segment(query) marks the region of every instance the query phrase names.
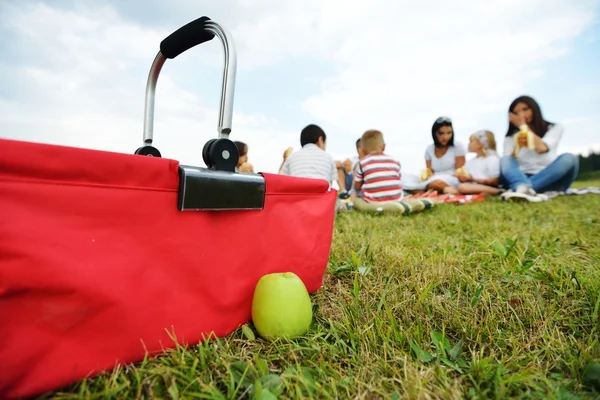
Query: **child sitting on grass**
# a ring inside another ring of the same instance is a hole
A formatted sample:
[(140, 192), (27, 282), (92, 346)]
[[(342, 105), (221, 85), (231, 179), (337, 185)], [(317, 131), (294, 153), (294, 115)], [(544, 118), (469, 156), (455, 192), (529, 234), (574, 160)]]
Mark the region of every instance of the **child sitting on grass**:
[(353, 184), (355, 171), (358, 161), (362, 158), (363, 154), (362, 149), (360, 145), (360, 137), (356, 142), (356, 147), (357, 155), (349, 159), (342, 161), (336, 161), (336, 166), (338, 170), (338, 180), (340, 187), (340, 198), (345, 199), (349, 197), (353, 192)]
[(502, 190), (498, 188), (500, 175), (500, 159), (496, 152), (496, 144), (494, 136), (491, 131), (481, 130), (471, 135), (468, 149), (469, 152), (476, 153), (476, 157), (466, 162), (464, 169), (459, 170), (455, 177), (461, 182), (458, 187), (459, 193), (466, 194), (489, 194), (494, 195), (499, 194)]
[(364, 153), (364, 157), (357, 163), (354, 184), (354, 189), (361, 192), (361, 196), (366, 202), (370, 203), (396, 201), (401, 201), (403, 197), (403, 190), (400, 182), (401, 176), (400, 170), (401, 168), (400, 163), (395, 159), (385, 154), (385, 144), (382, 133), (377, 130), (368, 130), (361, 137), (360, 144)]
[(287, 150), (284, 154), (282, 163), (279, 172), (280, 174), (300, 177), (325, 180), (331, 184), (338, 180), (338, 175), (335, 162), (330, 154), (326, 152), (326, 134), (318, 125), (310, 124), (305, 127), (300, 133), (301, 150), (290, 154)]
[[(331, 185), (338, 180), (338, 173), (335, 162), (331, 155), (326, 152), (326, 135), (322, 128), (314, 124), (309, 124), (301, 131), (300, 140), (302, 148), (298, 151), (292, 153), (290, 148), (284, 152), (283, 159), (279, 172), (280, 174), (298, 177), (316, 179), (322, 179), (326, 181)], [(336, 211), (344, 211), (348, 207), (338, 198), (335, 205)], [(338, 185), (342, 186), (343, 182), (338, 181)]]

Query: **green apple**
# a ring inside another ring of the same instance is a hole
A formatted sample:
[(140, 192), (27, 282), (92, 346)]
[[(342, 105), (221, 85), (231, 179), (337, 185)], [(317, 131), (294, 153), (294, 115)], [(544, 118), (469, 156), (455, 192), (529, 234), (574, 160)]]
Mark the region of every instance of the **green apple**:
[(293, 338), (303, 335), (308, 329), (312, 321), (312, 304), (307, 290), (302, 280), (293, 271), (283, 273), (273, 273), (265, 275), (260, 279), (255, 288), (252, 305), (252, 319), (255, 327), (260, 336), (266, 339), (273, 339), (279, 337)]

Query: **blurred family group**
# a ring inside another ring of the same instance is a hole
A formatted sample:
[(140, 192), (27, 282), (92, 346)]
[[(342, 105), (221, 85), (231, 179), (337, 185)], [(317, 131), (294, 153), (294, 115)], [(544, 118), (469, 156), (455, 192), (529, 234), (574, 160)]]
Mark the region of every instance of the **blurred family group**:
[[(508, 112), (508, 129), (504, 139), (502, 157), (497, 152), (495, 134), (485, 129), (471, 134), (467, 148), (455, 138), (452, 121), (449, 117), (438, 117), (433, 124), (431, 133), (433, 142), (425, 149), (422, 175), (402, 174), (400, 161), (386, 153), (384, 134), (377, 130), (367, 130), (356, 142), (356, 155), (343, 161), (335, 161), (326, 150), (326, 134), (319, 126), (312, 124), (305, 127), (300, 134), (301, 149), (294, 152), (289, 148), (284, 152), (279, 174), (326, 180), (331, 183), (338, 182), (340, 199), (353, 201), (359, 198), (365, 202), (379, 204), (402, 201), (406, 197), (422, 194), (473, 194), (498, 195), (505, 200), (546, 201), (554, 192), (566, 192), (578, 175), (579, 161), (578, 156), (568, 153), (558, 154), (557, 149), (563, 134), (563, 125), (544, 120), (539, 104), (530, 96), (520, 96), (510, 104)], [(240, 156), (237, 168), (239, 172), (253, 172), (253, 167), (248, 162), (248, 145), (236, 141)], [(466, 160), (467, 151), (474, 154), (473, 158)]]

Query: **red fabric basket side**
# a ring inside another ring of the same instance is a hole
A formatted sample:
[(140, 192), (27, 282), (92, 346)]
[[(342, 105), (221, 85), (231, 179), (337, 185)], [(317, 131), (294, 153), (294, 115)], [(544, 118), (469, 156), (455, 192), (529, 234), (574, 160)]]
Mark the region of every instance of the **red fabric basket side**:
[(141, 361), (147, 352), (155, 354), (174, 345), (170, 332), (183, 344), (195, 344), (212, 333), (219, 337), (226, 336), (250, 319), (252, 294), (259, 278), (267, 273), (291, 271), (299, 275), (311, 293), (321, 288), (329, 254), (333, 229), (335, 194), (325, 181), (264, 174), (267, 192), (264, 210), (250, 211), (183, 212), (177, 210), (178, 162), (173, 160), (27, 142), (0, 140), (0, 343), (0, 397), (7, 398), (35, 395), (69, 385), (86, 376), (113, 368), (115, 364)]

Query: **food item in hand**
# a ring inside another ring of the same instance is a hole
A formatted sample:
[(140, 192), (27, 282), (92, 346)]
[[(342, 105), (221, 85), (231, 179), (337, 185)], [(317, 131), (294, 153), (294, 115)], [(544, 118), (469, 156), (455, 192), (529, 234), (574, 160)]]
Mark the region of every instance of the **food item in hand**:
[(343, 164), (345, 171), (347, 174), (351, 172), (352, 168), (352, 164), (353, 164), (351, 160), (350, 159), (346, 159), (343, 163)]
[(535, 144), (533, 135), (529, 130), (521, 129), (519, 133), (514, 136), (515, 146), (515, 157), (517, 157), (520, 151), (521, 145), (520, 147), (519, 141), (525, 139), (527, 140), (527, 145), (525, 146), (529, 149), (534, 150), (535, 148)]
[(433, 171), (431, 169), (427, 168), (426, 168), (422, 170), (421, 175), (421, 181), (425, 181), (426, 180), (433, 175)]
[(469, 173), (464, 166), (463, 167), (456, 169), (455, 174), (457, 175), (461, 175), (466, 177), (470, 177), (470, 175)]
[(293, 151), (293, 147), (290, 147), (286, 149), (284, 153), (284, 159), (287, 159), (288, 156), (289, 158), (289, 156)]
[(238, 169), (239, 172), (250, 172), (250, 173), (254, 172), (253, 167), (253, 165), (247, 162), (246, 162), (241, 165), (240, 166)]

